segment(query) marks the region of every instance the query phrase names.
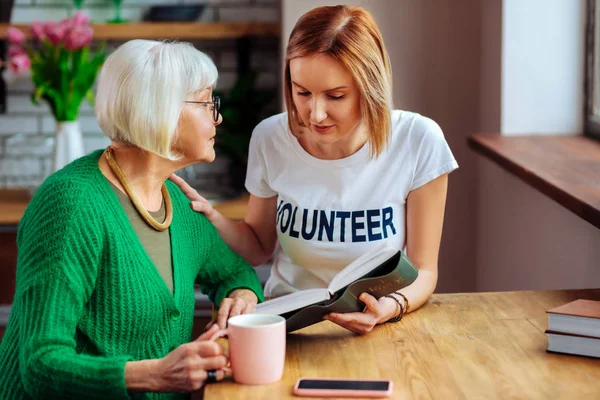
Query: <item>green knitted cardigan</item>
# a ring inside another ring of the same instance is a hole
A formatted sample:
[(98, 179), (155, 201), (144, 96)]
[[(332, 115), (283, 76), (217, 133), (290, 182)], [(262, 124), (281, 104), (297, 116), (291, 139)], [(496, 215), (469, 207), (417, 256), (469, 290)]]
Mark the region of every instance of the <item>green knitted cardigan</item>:
[(173, 203), (173, 219), (169, 230), (171, 239), (174, 293), (170, 291), (138, 239), (115, 193), (97, 165), (102, 151), (98, 150), (75, 161), (48, 178), (38, 190), (27, 208), (19, 226), (16, 292), (7, 329), (0, 347), (0, 398), (113, 399), (145, 398), (152, 399), (181, 398), (183, 394), (149, 393), (128, 393), (125, 385), (124, 370), (126, 361), (161, 358), (178, 346), (191, 340), (194, 310), (194, 282), (217, 305), (235, 288), (248, 288), (256, 293), (260, 301), (264, 300), (261, 286), (254, 269), (224, 243), (211, 223), (204, 216), (190, 209), (189, 201), (172, 181), (166, 181)]

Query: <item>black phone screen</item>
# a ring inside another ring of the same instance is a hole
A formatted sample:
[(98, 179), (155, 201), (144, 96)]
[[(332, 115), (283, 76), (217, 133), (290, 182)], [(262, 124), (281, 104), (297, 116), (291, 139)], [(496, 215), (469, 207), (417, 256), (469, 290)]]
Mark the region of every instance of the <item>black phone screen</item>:
[(349, 380), (319, 380), (303, 379), (299, 382), (298, 389), (319, 389), (342, 390), (354, 390), (377, 391), (387, 391), (389, 388), (389, 381), (371, 381)]

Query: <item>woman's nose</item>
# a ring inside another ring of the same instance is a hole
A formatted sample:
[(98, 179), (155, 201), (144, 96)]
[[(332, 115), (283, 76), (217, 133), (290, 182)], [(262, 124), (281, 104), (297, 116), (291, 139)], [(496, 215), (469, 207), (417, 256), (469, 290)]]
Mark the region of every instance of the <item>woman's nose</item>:
[(214, 121), (214, 126), (217, 126), (221, 124), (223, 120), (223, 118), (221, 114), (219, 112), (219, 116), (217, 121), (215, 123)]
[(316, 98), (313, 101), (311, 109), (311, 122), (317, 124), (323, 121), (327, 118), (325, 103)]

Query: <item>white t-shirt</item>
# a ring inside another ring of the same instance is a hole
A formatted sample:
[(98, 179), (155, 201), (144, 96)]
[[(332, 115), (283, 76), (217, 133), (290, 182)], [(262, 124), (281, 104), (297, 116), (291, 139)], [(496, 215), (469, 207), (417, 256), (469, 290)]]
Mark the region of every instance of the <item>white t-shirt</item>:
[(389, 144), (378, 158), (370, 159), (368, 143), (350, 157), (337, 160), (323, 160), (314, 157), (304, 150), (288, 128), (287, 113), (279, 114), (262, 121), (255, 129), (251, 137), (246, 187), (251, 194), (263, 198), (277, 197), (277, 213), (276, 224), (278, 243), (271, 262), (271, 275), (265, 287), (265, 296), (278, 296), (305, 289), (321, 287), (326, 288), (333, 277), (348, 264), (372, 248), (388, 244), (398, 249), (404, 249), (406, 240), (406, 200), (409, 192), (458, 167), (441, 129), (434, 121), (415, 113), (395, 109), (392, 113), (392, 130)]

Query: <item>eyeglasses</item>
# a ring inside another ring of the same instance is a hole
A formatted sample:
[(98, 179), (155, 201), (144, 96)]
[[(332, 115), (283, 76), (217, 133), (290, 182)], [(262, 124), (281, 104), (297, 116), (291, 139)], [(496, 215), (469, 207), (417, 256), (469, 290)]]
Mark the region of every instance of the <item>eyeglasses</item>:
[(219, 96), (213, 95), (212, 97), (212, 101), (183, 101), (186, 103), (204, 104), (208, 105), (212, 105), (213, 109), (213, 117), (215, 122), (218, 122), (219, 118), (220, 100)]

